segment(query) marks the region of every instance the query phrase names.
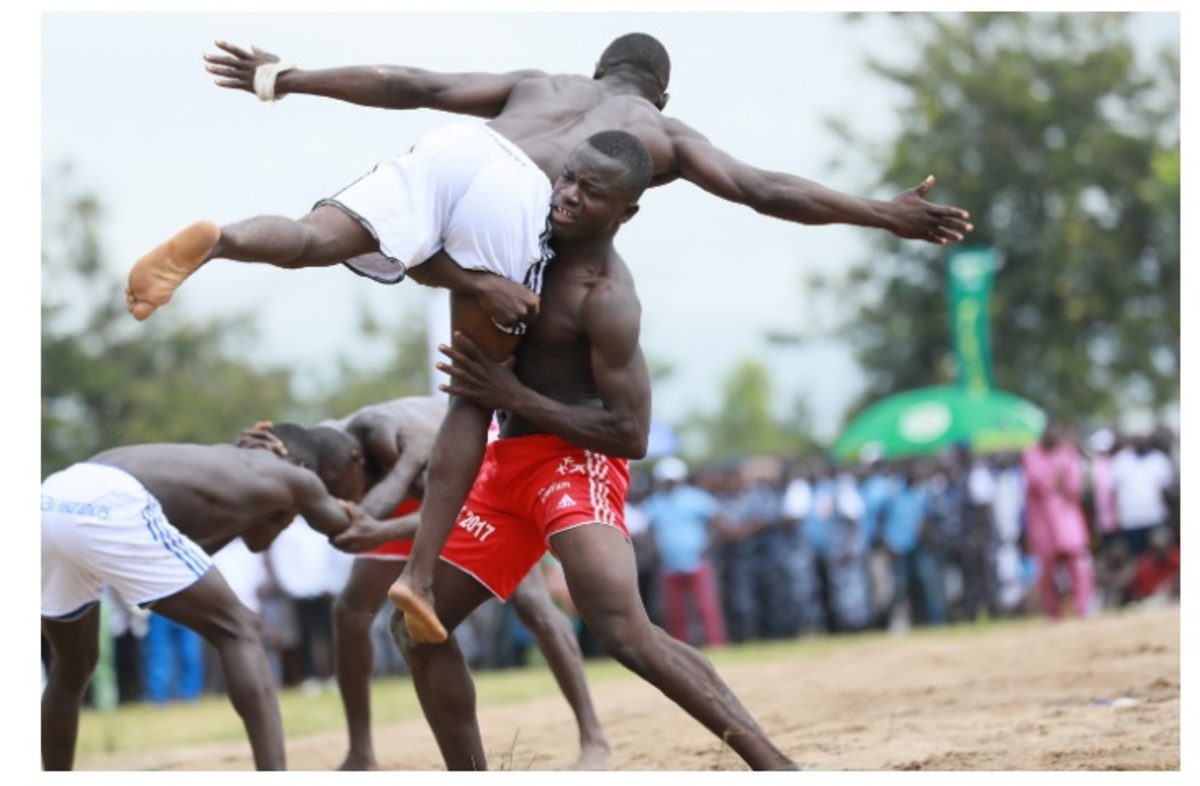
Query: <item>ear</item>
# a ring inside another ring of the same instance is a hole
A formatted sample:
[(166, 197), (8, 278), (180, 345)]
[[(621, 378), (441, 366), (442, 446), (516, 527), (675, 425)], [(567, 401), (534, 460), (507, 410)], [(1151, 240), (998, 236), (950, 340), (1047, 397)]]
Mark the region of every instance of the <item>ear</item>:
[(601, 79), (605, 75), (605, 71), (603, 67), (599, 61), (595, 65), (594, 70), (593, 79)]
[(665, 108), (669, 99), (669, 93), (664, 91), (655, 102), (653, 102), (656, 107), (661, 111)]
[(636, 202), (631, 204), (627, 205), (619, 219), (619, 223), (622, 224), (630, 220), (639, 211), (640, 207)]

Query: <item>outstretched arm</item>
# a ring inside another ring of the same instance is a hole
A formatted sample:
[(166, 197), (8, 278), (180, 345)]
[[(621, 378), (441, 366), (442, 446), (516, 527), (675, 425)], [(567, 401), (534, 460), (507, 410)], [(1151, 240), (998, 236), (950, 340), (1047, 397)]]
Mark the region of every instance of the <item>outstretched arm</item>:
[(506, 365), (493, 362), (465, 335), (455, 334), (453, 347), (441, 347), (441, 351), (454, 361), (454, 366), (440, 363), (438, 367), (452, 378), (442, 389), (454, 396), (462, 396), (488, 408), (506, 410), (579, 447), (612, 456), (639, 459), (645, 455), (648, 440), (651, 396), (648, 370), (638, 340), (640, 328), (640, 306), (632, 293), (610, 291), (592, 292), (584, 306), (584, 327), (591, 344), (591, 362), (594, 381), (603, 407), (567, 404), (547, 397), (523, 385)]
[[(724, 199), (746, 205), (763, 214), (808, 225), (839, 223), (885, 229), (902, 238), (922, 240), (938, 244), (961, 241), (966, 233), (973, 230), (966, 210), (928, 202), (924, 198), (934, 184), (933, 175), (888, 202), (847, 195), (798, 176), (756, 168), (745, 163), (713, 145), (702, 135), (679, 121), (669, 120), (667, 126), (675, 161), (675, 174)], [(668, 175), (660, 182), (669, 182)]]
[[(537, 71), (518, 71), (506, 73), (443, 73), (402, 66), (354, 66), (319, 70), (290, 69), (278, 75), (274, 95), (281, 97), (290, 93), (300, 93), (326, 97), (366, 106), (393, 109), (427, 108), (482, 117), (494, 117), (501, 112), (514, 86), (524, 78), (542, 74)], [(279, 56), (254, 47), (248, 51), (223, 41), (215, 44), (225, 53), (205, 55), (208, 71), (217, 76), (218, 86), (255, 93), (254, 74), (259, 65), (279, 62)]]

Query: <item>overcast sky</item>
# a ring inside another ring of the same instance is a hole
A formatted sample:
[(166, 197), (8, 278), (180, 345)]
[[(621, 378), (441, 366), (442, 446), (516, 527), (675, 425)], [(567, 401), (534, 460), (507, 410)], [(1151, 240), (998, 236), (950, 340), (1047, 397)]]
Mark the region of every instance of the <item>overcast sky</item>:
[[(867, 52), (894, 59), (905, 56), (887, 20), (874, 16), (853, 24), (834, 14), (166, 14), (69, 14), (45, 15), (42, 30), (42, 167), (72, 161), (82, 183), (96, 192), (108, 211), (103, 238), (109, 262), (122, 275), (138, 256), (193, 219), (208, 218), (224, 223), (262, 213), (296, 216), (452, 117), (432, 112), (386, 112), (301, 95), (267, 106), (248, 94), (216, 88), (200, 60), (215, 38), (260, 46), (307, 68), (391, 62), (440, 70), (504, 71), (528, 66), (552, 72), (589, 72), (600, 51), (616, 35), (637, 30), (662, 39), (673, 59), (669, 114), (681, 118), (737, 157), (760, 166), (795, 173), (851, 193), (866, 193), (877, 175), (858, 151), (840, 151), (824, 120), (834, 117), (865, 136), (884, 142), (898, 130), (892, 109), (899, 97), (863, 66)], [(643, 345), (649, 357), (671, 363), (677, 371), (654, 389), (654, 415), (675, 423), (690, 410), (715, 406), (720, 381), (742, 356), (765, 360), (775, 378), (778, 409), (786, 412), (798, 394), (807, 398), (820, 433), (828, 438), (863, 382), (848, 350), (834, 339), (819, 339), (791, 349), (769, 346), (763, 336), (770, 330), (813, 332), (837, 304), (817, 302), (803, 286), (810, 273), (837, 271), (865, 255), (870, 229), (804, 227), (765, 218), (681, 182), (647, 193), (641, 213), (618, 234), (617, 245), (633, 269), (644, 306)], [(219, 261), (199, 272), (168, 306), (201, 318), (258, 309), (262, 341), (246, 350), (263, 361), (295, 366), (306, 379), (331, 382), (331, 357), (349, 351), (364, 365), (380, 355), (378, 346), (353, 346), (363, 303), (381, 317), (424, 314), (429, 292), (411, 283), (383, 287), (339, 268), (296, 272)], [(1137, 17), (1133, 28), (1145, 52), (1179, 39), (1176, 14)], [(834, 170), (829, 163), (841, 153), (850, 166)]]

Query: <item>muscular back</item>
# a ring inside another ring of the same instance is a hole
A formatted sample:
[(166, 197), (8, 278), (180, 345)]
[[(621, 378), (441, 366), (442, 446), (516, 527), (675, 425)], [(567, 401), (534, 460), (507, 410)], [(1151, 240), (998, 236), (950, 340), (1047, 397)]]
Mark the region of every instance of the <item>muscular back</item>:
[(488, 125), (522, 149), (553, 181), (561, 171), (571, 150), (589, 137), (599, 132), (618, 128), (636, 135), (650, 153), (656, 175), (673, 172), (676, 164), (668, 131), (670, 123), (652, 103), (639, 96), (613, 93), (604, 81), (576, 75), (542, 75), (524, 78), (513, 88), (503, 109)]
[(444, 416), (446, 407), (445, 399), (432, 396), (406, 396), (380, 403), (367, 405), (341, 418), (325, 421), (321, 425), (347, 432), (356, 421), (362, 421), (372, 418), (387, 419), (396, 424), (396, 428), (402, 431), (413, 429), (425, 429), (435, 431)]
[(307, 496), (324, 494), (323, 486), (315, 474), (288, 463), (269, 451), (242, 449), (229, 445), (145, 444), (116, 448), (97, 455), (91, 460), (122, 469), (140, 481), (158, 500), (170, 522), (209, 553), (213, 553), (231, 540), (259, 527), (282, 529), (301, 511)]

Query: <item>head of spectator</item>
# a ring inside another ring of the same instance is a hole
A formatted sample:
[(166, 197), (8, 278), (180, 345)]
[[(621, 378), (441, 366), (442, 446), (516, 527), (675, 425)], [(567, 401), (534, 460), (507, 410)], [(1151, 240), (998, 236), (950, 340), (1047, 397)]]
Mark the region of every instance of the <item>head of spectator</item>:
[(708, 463), (697, 468), (692, 475), (692, 483), (699, 488), (715, 497), (723, 496), (728, 483), (727, 477), (728, 471), (719, 464)]
[(1169, 456), (1173, 453), (1176, 441), (1176, 437), (1174, 431), (1168, 426), (1164, 424), (1160, 424), (1154, 430), (1150, 438), (1153, 448)]
[(777, 489), (783, 476), (782, 465), (778, 459), (772, 456), (756, 456), (747, 458), (740, 466), (739, 471), (743, 488), (755, 486), (763, 486)]
[(1134, 452), (1139, 456), (1145, 456), (1152, 452), (1155, 448), (1153, 440), (1151, 436), (1146, 434), (1137, 434), (1131, 438), (1131, 446)]
[(882, 457), (883, 451), (878, 443), (868, 443), (859, 451), (857, 464), (853, 471), (857, 479), (863, 480), (872, 475), (882, 471)]
[(1053, 450), (1058, 446), (1062, 438), (1061, 427), (1055, 420), (1048, 420), (1045, 426), (1039, 441), (1040, 446), (1046, 450)]
[(964, 470), (972, 465), (974, 458), (973, 451), (970, 442), (965, 440), (961, 440), (954, 443), (952, 447), (950, 458), (952, 470)]
[(1112, 454), (1116, 446), (1116, 441), (1115, 436), (1112, 431), (1106, 428), (1101, 428), (1095, 432), (1088, 438), (1087, 443), (1088, 450), (1095, 456), (1107, 456)]
[(832, 458), (828, 456), (822, 456), (815, 460), (815, 480), (820, 481), (831, 480), (836, 476), (837, 472), (836, 466)]
[(658, 461), (653, 470), (654, 481), (665, 491), (670, 491), (688, 479), (688, 468), (686, 463), (680, 458), (673, 456), (667, 456)]

